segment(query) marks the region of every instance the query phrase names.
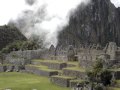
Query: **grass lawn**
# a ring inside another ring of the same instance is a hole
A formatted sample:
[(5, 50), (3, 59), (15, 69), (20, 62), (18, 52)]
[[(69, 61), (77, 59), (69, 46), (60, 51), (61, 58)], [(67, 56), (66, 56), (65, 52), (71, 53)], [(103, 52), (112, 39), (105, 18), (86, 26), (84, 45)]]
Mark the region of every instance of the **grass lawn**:
[(112, 87), (108, 89), (112, 90), (120, 90), (120, 88), (116, 88), (115, 88)]
[(66, 67), (68, 68), (64, 68), (64, 69), (77, 71), (84, 72), (85, 72), (85, 69), (78, 67)]
[(50, 84), (50, 80), (48, 78), (35, 75), (31, 74), (19, 73), (13, 72), (9, 72), (7, 73), (0, 73), (0, 90), (5, 90), (6, 88), (10, 88), (12, 90), (69, 90), (71, 89), (67, 88), (60, 87), (51, 83)]

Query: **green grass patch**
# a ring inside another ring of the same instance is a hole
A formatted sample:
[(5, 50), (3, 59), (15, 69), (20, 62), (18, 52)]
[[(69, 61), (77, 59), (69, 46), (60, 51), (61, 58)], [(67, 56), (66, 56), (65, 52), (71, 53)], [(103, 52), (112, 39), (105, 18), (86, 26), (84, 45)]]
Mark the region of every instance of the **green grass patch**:
[(116, 82), (120, 84), (120, 80), (116, 80)]
[(35, 67), (41, 69), (48, 69), (48, 67), (47, 66), (39, 65), (28, 65), (26, 66)]
[(77, 66), (78, 66), (78, 61), (70, 61), (66, 63), (71, 64)]
[(61, 70), (48, 69), (48, 67), (47, 66), (39, 65), (27, 65), (27, 66), (39, 68), (37, 69), (42, 70), (49, 72), (53, 72), (56, 71), (61, 72)]
[(116, 69), (109, 69), (110, 71), (114, 71), (115, 72), (120, 71), (120, 68)]
[(51, 76), (54, 77), (66, 79), (75, 79), (75, 77), (71, 77), (65, 76), (61, 76), (55, 75), (57, 76)]
[(120, 90), (120, 88), (113, 88), (113, 90)]
[(57, 64), (66, 63), (62, 60), (33, 60), (33, 62), (40, 62), (53, 63), (59, 63)]
[(0, 66), (12, 66), (12, 64), (0, 64)]
[(64, 69), (77, 71), (83, 72), (87, 71), (86, 70), (80, 67), (67, 67), (69, 68), (64, 68)]
[(109, 87), (111, 88), (108, 89), (113, 90), (120, 90), (120, 88)]
[(64, 88), (59, 86), (53, 85), (55, 84), (50, 83), (50, 80), (48, 78), (35, 75), (30, 74), (18, 73), (14, 72), (10, 72), (8, 73), (0, 73), (0, 90), (6, 90), (4, 89), (9, 88), (13, 90), (34, 90), (32, 89), (41, 90), (71, 90), (68, 88)]

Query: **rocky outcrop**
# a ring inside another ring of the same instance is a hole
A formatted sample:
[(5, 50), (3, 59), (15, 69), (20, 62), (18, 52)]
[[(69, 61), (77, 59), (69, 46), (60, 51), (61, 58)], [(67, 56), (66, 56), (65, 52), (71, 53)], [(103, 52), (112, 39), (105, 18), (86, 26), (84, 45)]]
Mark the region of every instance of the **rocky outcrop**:
[(108, 42), (112, 41), (116, 42), (120, 47), (120, 8), (116, 8), (110, 1), (111, 0), (91, 0), (91, 1), (87, 6), (83, 4), (78, 7), (70, 17), (69, 25), (64, 28), (60, 33), (58, 39), (59, 37), (58, 46), (62, 46), (64, 47), (70, 45), (79, 46), (80, 43), (85, 44), (98, 44), (98, 43), (102, 45), (103, 46), (105, 46)]

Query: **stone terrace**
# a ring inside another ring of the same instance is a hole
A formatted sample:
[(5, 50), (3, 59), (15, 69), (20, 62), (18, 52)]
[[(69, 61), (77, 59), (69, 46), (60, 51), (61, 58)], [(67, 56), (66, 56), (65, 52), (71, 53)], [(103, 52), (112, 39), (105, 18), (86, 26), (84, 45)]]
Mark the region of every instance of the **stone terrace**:
[[(78, 83), (80, 83), (81, 87), (83, 85), (82, 81), (84, 81), (86, 76), (85, 70), (86, 71), (84, 68), (80, 68), (78, 62), (69, 62), (71, 61), (67, 62), (60, 61), (58, 60), (59, 61), (53, 60), (34, 60), (30, 63), (32, 64), (26, 65), (25, 66), (25, 70), (24, 70), (20, 72), (31, 73), (38, 75), (47, 77), (51, 77), (50, 80), (53, 83), (60, 86), (67, 87), (73, 87)], [(14, 70), (16, 66), (12, 65), (1, 65), (0, 68), (0, 72), (9, 71), (17, 71), (15, 70)], [(115, 72), (115, 76), (114, 74), (116, 80), (119, 81), (120, 79), (119, 72), (120, 74), (120, 69), (110, 69), (110, 71)], [(117, 83), (115, 87), (118, 88), (119, 88), (119, 83)], [(52, 68), (51, 66), (52, 64)]]

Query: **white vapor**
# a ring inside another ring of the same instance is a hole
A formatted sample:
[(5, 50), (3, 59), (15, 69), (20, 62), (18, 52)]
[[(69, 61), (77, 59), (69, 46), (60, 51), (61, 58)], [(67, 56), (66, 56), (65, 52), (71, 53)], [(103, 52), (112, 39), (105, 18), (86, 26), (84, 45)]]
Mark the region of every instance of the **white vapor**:
[(111, 0), (111, 1), (116, 7), (120, 7), (120, 0)]
[[(39, 37), (44, 36), (44, 42), (47, 43), (48, 43), (48, 45), (52, 44), (56, 45), (57, 43), (57, 35), (61, 28), (68, 24), (69, 20), (69, 15), (71, 11), (72, 10), (73, 10), (82, 2), (86, 4), (91, 0), (0, 0), (0, 25), (2, 25), (7, 24), (10, 20), (10, 22), (14, 22), (17, 26), (19, 28), (20, 28), (24, 35), (29, 38), (32, 34), (38, 35), (41, 36)], [(120, 6), (120, 0), (111, 0), (116, 6), (116, 7)]]
[(10, 21), (13, 22), (14, 22), (18, 28), (20, 28), (25, 36), (29, 38), (31, 36), (34, 34), (36, 35), (40, 35), (40, 36), (44, 34), (44, 41), (45, 45), (47, 43), (48, 47), (51, 44), (57, 45), (57, 37), (58, 33), (62, 28), (63, 27), (68, 24), (69, 20), (69, 15), (72, 10), (73, 10), (81, 3), (87, 4), (90, 0), (41, 0), (37, 1), (35, 0), (35, 3), (34, 0), (26, 0), (27, 5), (29, 5), (29, 9), (24, 10), (16, 20)]

